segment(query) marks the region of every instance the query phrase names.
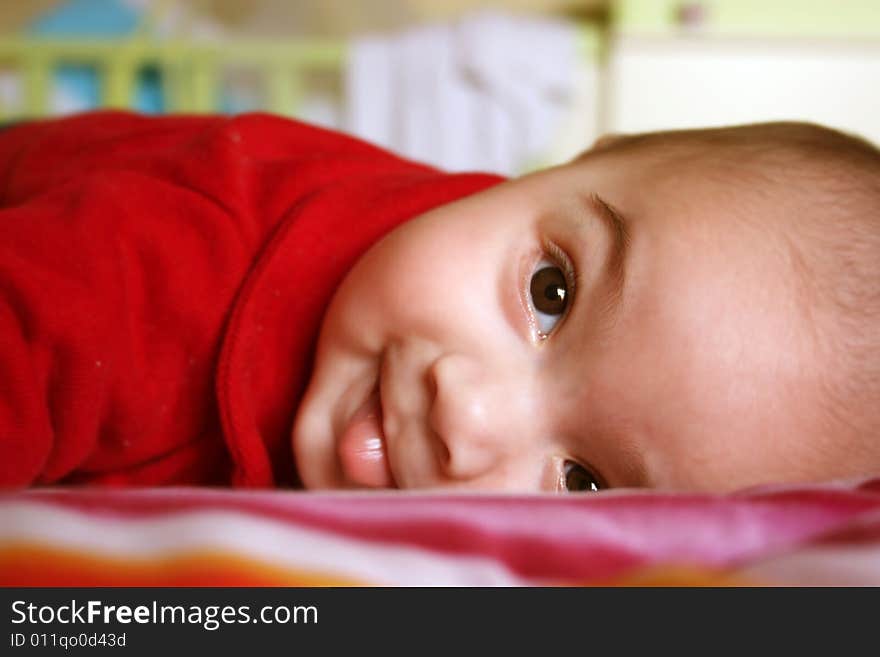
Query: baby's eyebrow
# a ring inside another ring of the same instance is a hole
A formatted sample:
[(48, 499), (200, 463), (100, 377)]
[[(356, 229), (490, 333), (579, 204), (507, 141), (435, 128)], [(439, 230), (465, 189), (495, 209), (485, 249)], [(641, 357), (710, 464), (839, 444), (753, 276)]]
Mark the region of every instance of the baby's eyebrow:
[(611, 238), (611, 244), (606, 264), (606, 269), (610, 284), (608, 309), (609, 313), (618, 307), (622, 298), (626, 276), (626, 264), (630, 241), (630, 234), (628, 224), (621, 212), (594, 192), (588, 196), (589, 209), (591, 213), (601, 219)]

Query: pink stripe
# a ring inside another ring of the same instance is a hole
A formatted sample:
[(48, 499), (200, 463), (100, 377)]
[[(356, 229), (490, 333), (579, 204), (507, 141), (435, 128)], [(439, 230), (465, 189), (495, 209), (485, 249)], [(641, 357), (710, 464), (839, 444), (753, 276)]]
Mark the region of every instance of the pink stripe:
[(94, 489), (29, 491), (4, 498), (40, 501), (98, 517), (142, 518), (183, 511), (231, 511), (322, 530), (357, 539), (416, 546), (451, 554), (483, 555), (500, 562), (522, 576), (550, 579), (591, 579), (612, 576), (627, 568), (671, 561), (690, 565), (723, 566), (796, 546), (843, 528), (863, 514), (880, 508), (880, 486), (864, 485), (850, 488), (786, 488), (755, 490), (728, 496), (678, 495), (642, 492), (576, 497), (514, 497), (341, 494), (328, 495), (276, 491), (254, 492), (195, 489), (109, 490)]

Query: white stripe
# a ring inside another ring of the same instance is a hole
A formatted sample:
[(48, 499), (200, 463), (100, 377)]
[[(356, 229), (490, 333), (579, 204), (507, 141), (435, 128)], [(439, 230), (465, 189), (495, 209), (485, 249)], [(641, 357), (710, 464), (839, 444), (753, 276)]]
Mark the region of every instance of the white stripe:
[(172, 512), (154, 518), (94, 517), (85, 513), (29, 501), (0, 502), (0, 542), (26, 541), (103, 556), (132, 560), (166, 558), (195, 550), (222, 550), (245, 556), (271, 566), (354, 580), (366, 584), (401, 586), (519, 586), (533, 583), (513, 573), (502, 564), (486, 557), (441, 554), (417, 547), (360, 540), (275, 520), (250, 516), (237, 512), (209, 510)]
[(796, 552), (759, 562), (736, 571), (737, 574), (771, 584), (806, 586), (880, 586), (880, 546), (850, 545), (852, 546), (827, 546), (804, 548)]

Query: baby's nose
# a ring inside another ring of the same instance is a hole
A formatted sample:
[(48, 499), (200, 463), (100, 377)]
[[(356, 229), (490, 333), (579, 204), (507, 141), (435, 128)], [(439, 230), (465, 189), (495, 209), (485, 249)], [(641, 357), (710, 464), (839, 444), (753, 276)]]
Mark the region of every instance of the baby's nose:
[(433, 363), (429, 373), (434, 392), (429, 421), (440, 445), (441, 470), (451, 479), (468, 480), (483, 476), (501, 466), (518, 452), (531, 429), (528, 394), (528, 382), (524, 377), (493, 371), (462, 355), (453, 354), (442, 356)]

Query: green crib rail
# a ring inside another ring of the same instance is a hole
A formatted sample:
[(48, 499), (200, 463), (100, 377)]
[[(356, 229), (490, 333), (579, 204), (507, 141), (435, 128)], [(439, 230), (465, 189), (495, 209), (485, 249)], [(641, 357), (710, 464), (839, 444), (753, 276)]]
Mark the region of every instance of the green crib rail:
[(138, 72), (146, 66), (156, 66), (161, 71), (166, 111), (193, 113), (218, 111), (222, 73), (227, 66), (245, 67), (259, 72), (265, 91), (265, 110), (294, 116), (303, 96), (304, 73), (317, 70), (337, 71), (341, 68), (345, 49), (342, 43), (315, 40), (287, 42), (227, 41), (217, 43), (178, 41), (155, 41), (138, 37), (125, 39), (71, 40), (52, 38), (0, 38), (0, 70), (13, 72), (19, 76), (22, 87), (21, 102), (17, 107), (0, 98), (0, 120), (46, 116), (50, 111), (50, 96), (54, 70), (61, 65), (88, 65), (99, 71), (102, 107), (126, 109), (132, 107)]

